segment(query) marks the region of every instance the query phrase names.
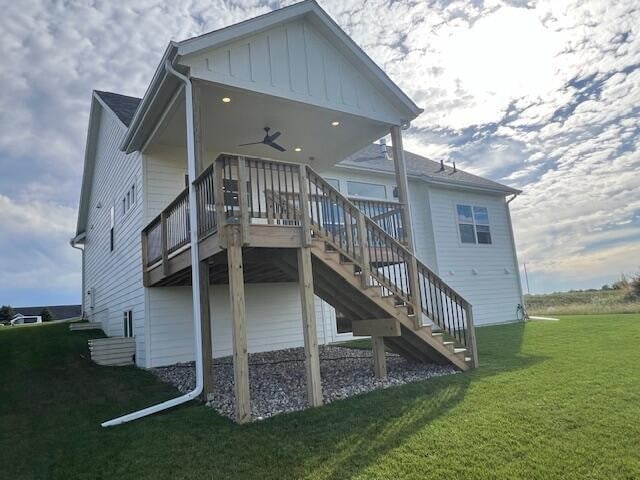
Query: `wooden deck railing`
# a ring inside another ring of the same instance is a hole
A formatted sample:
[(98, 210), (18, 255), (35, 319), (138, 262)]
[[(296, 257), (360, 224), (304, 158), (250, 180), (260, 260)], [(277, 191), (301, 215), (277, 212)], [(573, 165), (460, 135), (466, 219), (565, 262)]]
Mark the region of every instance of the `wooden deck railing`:
[[(254, 158), (222, 155), (195, 180), (199, 229), (198, 236), (201, 240), (230, 222), (242, 225), (244, 243), (249, 244), (249, 224), (257, 224), (302, 227), (303, 244), (308, 243), (314, 231), (328, 239), (339, 252), (359, 265), (363, 286), (377, 287), (413, 308), (418, 329), (422, 323), (422, 313), (449, 336), (470, 350), (475, 361), (475, 340), (471, 305), (436, 274), (416, 258), (402, 243), (406, 241), (401, 205), (393, 202), (349, 200), (327, 182), (309, 166)], [(154, 268), (160, 261), (165, 269), (169, 258), (189, 245), (190, 237), (188, 189), (184, 189), (143, 231), (143, 255), (145, 268)]]

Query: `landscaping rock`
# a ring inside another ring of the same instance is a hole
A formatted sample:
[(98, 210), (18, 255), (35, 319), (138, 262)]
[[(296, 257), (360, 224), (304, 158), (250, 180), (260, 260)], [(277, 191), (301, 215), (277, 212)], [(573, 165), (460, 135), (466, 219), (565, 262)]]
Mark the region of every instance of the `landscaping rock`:
[[(412, 362), (392, 353), (387, 353), (387, 378), (378, 381), (373, 374), (372, 351), (333, 346), (319, 346), (323, 396), (326, 403), (371, 391), (458, 372), (454, 367)], [(307, 407), (306, 392), (306, 380), (303, 347), (260, 353), (250, 354), (249, 363), (252, 419), (262, 419), (281, 413), (302, 410)], [(223, 415), (233, 419), (234, 413), (233, 374), (232, 356), (214, 360), (214, 394), (207, 404)], [(185, 393), (195, 388), (195, 367), (193, 362), (151, 369), (160, 379), (177, 387), (180, 392)]]

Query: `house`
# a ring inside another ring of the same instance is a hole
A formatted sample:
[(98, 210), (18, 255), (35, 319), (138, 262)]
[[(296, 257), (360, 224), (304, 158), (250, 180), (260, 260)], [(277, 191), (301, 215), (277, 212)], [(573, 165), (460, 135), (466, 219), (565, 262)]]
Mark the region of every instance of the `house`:
[(50, 313), (53, 320), (61, 320), (81, 317), (82, 312), (81, 305), (54, 305), (52, 306), (41, 306), (19, 307), (14, 308), (14, 312), (28, 316), (40, 316), (44, 310), (49, 310)]
[(42, 323), (42, 317), (38, 315), (24, 315), (20, 313), (16, 313), (10, 322), (11, 325), (34, 324), (38, 323)]
[[(322, 403), (317, 345), (358, 336), (373, 337), (375, 375), (385, 376), (385, 346), (411, 359), (455, 365), (462, 371), (478, 365), (474, 325), (514, 321), (522, 297), (508, 203), (519, 191), (402, 150), (402, 133), (422, 111), (340, 28), (314, 1), (308, 0), (198, 37), (169, 44), (142, 99), (97, 90), (92, 95), (77, 230), (72, 245), (83, 250), (83, 312), (90, 321), (99, 323), (107, 336), (135, 341), (135, 364), (147, 368), (196, 359), (197, 389), (170, 405), (212, 392), (211, 358), (233, 354), (237, 421), (249, 420), (248, 353), (305, 346), (308, 400), (314, 406)], [(115, 424), (158, 410), (151, 408), (116, 420)], [(373, 143), (390, 135), (391, 146)]]

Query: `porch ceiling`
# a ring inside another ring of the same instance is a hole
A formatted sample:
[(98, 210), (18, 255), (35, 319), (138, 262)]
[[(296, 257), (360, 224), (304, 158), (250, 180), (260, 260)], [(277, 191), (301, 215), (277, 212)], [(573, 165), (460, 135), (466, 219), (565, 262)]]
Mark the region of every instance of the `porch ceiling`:
[[(203, 122), (202, 132), (207, 156), (215, 156), (222, 152), (248, 156), (265, 157), (299, 163), (307, 163), (319, 170), (328, 168), (388, 133), (389, 125), (354, 115), (272, 96), (210, 83), (203, 84), (202, 102)], [(150, 147), (166, 145), (186, 147), (186, 139), (184, 94), (180, 94), (150, 141)], [(275, 141), (287, 150), (280, 152), (266, 145), (238, 146), (243, 143), (261, 141), (265, 134), (263, 127), (271, 127), (271, 132), (280, 131), (282, 135)], [(222, 102), (223, 97), (231, 99), (228, 103)], [(210, 163), (214, 158), (207, 158), (205, 163)], [(339, 126), (331, 125), (337, 121)], [(293, 149), (302, 148), (299, 152)]]

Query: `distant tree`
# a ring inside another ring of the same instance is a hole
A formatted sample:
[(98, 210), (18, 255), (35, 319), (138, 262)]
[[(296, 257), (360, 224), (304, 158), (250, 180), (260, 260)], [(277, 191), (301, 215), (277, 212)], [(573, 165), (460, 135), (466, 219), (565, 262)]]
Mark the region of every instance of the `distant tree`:
[(620, 279), (615, 282), (611, 285), (614, 290), (627, 290), (629, 287), (629, 282), (625, 275), (623, 275), (625, 274), (621, 275)]
[(6, 323), (10, 322), (13, 317), (14, 317), (15, 313), (12, 307), (7, 305), (3, 305), (0, 309), (0, 322), (2, 323)]
[(629, 291), (626, 297), (631, 300), (640, 300), (640, 272), (631, 278), (633, 279), (629, 283)]
[(609, 291), (614, 289), (608, 284), (604, 284), (601, 288), (601, 290), (605, 291)]
[(41, 312), (40, 315), (42, 319), (43, 322), (48, 322), (54, 320), (53, 316), (49, 309), (48, 308), (44, 308)]

